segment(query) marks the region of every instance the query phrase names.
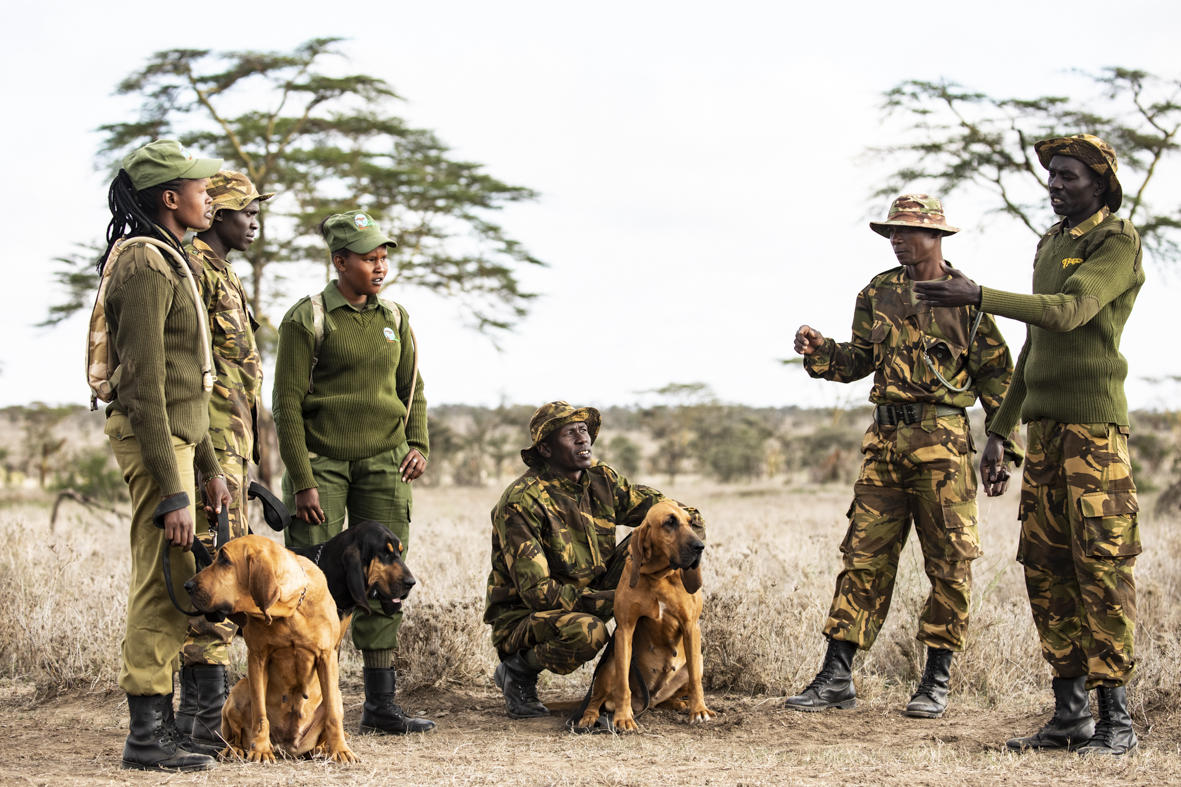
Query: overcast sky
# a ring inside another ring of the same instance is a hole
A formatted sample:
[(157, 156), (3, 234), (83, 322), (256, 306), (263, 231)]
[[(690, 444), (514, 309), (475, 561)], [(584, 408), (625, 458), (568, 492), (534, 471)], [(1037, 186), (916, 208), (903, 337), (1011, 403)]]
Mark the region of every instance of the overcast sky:
[[(316, 36), (344, 35), (352, 69), (384, 78), (407, 100), (399, 111), (414, 124), (435, 130), (460, 158), (482, 162), (493, 176), (540, 191), (540, 199), (499, 215), (508, 233), (551, 266), (526, 274), (525, 286), (544, 295), (500, 349), (465, 328), (453, 305), (416, 290), (386, 292), (408, 308), (422, 349), (421, 366), (430, 403), (538, 403), (557, 398), (598, 405), (627, 404), (670, 382), (705, 382), (724, 400), (758, 405), (858, 403), (865, 400), (868, 384), (845, 386), (811, 380), (797, 367), (783, 367), (795, 329), (803, 321), (840, 340), (847, 340), (855, 294), (874, 274), (895, 265), (888, 243), (866, 227), (867, 197), (881, 171), (863, 153), (886, 142), (878, 109), (882, 92), (906, 78), (949, 79), (995, 94), (1033, 96), (1083, 87), (1068, 71), (1119, 65), (1175, 76), (1179, 5), (1161, 2), (1011, 2), (930, 4), (729, 2), (455, 2), (174, 4), (50, 2), (10, 7), (0, 39), (0, 77), (8, 111), (2, 132), (10, 169), (0, 199), (5, 220), (3, 259), (10, 276), (8, 307), (0, 312), (0, 405), (32, 402), (83, 403), (89, 398), (83, 371), (86, 314), (50, 330), (33, 328), (55, 299), (52, 258), (101, 237), (107, 222), (105, 174), (95, 171), (96, 126), (127, 118), (137, 105), (111, 96), (114, 85), (160, 48), (287, 49)], [(1035, 237), (1021, 226), (988, 217), (966, 197), (947, 201), (948, 220), (964, 230), (944, 243), (945, 256), (983, 284), (1027, 292)], [(1169, 407), (1177, 386), (1149, 384), (1144, 378), (1181, 374), (1181, 354), (1162, 347), (1166, 316), (1178, 307), (1178, 280), (1149, 259), (1148, 278), (1124, 337), (1132, 407)], [(1025, 327), (1000, 320), (1016, 356)], [(291, 300), (317, 288), (315, 279), (293, 282)]]

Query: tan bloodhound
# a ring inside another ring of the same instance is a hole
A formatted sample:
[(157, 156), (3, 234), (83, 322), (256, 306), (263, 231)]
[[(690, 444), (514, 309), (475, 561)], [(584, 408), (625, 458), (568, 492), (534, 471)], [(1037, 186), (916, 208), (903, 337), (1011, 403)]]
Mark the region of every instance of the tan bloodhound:
[[(705, 722), (716, 715), (705, 704), (702, 683), (703, 668), (699, 619), (702, 608), (700, 559), (705, 546), (690, 528), (688, 514), (678, 505), (668, 500), (653, 505), (642, 524), (632, 532), (628, 556), (614, 599), (615, 633), (608, 661), (597, 671), (587, 707), (577, 726), (586, 730), (594, 726), (601, 708), (614, 711), (612, 725), (619, 732), (637, 731), (631, 676), (644, 682), (652, 706), (672, 701), (673, 706), (689, 712), (691, 722)], [(679, 698), (687, 692), (687, 701)]]
[(233, 687), (223, 707), (221, 730), (230, 754), (259, 762), (274, 762), (276, 748), (290, 756), (321, 755), (339, 763), (358, 761), (346, 742), (342, 723), (343, 705), (339, 685), (338, 648), (352, 615), (341, 618), (322, 571), (311, 561), (262, 536), (248, 535), (234, 539), (219, 548), (212, 564), (196, 574), (185, 586), (198, 610), (226, 615), (238, 624), (248, 650), (246, 675)]

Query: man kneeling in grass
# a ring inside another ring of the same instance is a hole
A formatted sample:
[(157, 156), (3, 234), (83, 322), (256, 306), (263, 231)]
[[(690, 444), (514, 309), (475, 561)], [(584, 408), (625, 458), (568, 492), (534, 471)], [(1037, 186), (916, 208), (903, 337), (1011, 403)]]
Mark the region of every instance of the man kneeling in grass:
[[(504, 695), (508, 717), (518, 719), (549, 715), (537, 694), (537, 680), (542, 669), (566, 675), (593, 658), (608, 641), (607, 622), (612, 619), (614, 595), (627, 555), (627, 538), (616, 545), (616, 526), (640, 526), (650, 506), (667, 498), (652, 488), (633, 484), (609, 466), (593, 459), (591, 449), (600, 429), (601, 415), (592, 407), (575, 408), (562, 400), (540, 406), (530, 420), (531, 445), (520, 453), (529, 470), (508, 487), (492, 511), (491, 563), (484, 620), (492, 626), (492, 639), (501, 661), (493, 676)], [(686, 507), (693, 530), (704, 540), (704, 524), (698, 510)]]

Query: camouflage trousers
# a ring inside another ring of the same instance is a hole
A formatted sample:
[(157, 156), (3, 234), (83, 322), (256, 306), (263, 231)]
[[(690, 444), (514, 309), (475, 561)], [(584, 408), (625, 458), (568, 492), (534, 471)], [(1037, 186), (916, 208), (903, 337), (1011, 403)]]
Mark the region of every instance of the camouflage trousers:
[(1020, 502), (1021, 535), (1017, 559), (1023, 564), (1028, 595), (1044, 658), (1049, 662), (1056, 677), (1069, 678), (1087, 676), (1088, 687), (1124, 685), (1133, 673), (1136, 600), (1133, 566), (1141, 548), (1137, 517), (1138, 505), (1127, 445), (1127, 428), (1109, 424), (1066, 424), (1037, 419), (1027, 425), (1028, 446)]
[[(229, 665), (229, 646), (237, 632), (237, 626), (229, 620), (214, 624), (200, 615), (188, 619), (188, 626), (181, 652), (181, 666), (205, 664)], [(247, 503), (248, 475), (247, 462), (236, 455), (221, 451), (216, 451), (217, 459), (224, 474), (232, 500), (228, 512), (231, 539), (248, 533)], [(211, 552), (214, 544), (217, 525), (209, 522), (204, 513), (199, 511), (197, 518), (198, 538)]]
[[(504, 636), (494, 631), (494, 637), (501, 659), (520, 651), (530, 651), (531, 658), (542, 668), (558, 674), (568, 674), (592, 659), (605, 646), (609, 639), (607, 624), (613, 617), (613, 605), (611, 599), (602, 599), (582, 609), (567, 611), (560, 609), (529, 612), (514, 623)], [(631, 533), (616, 546), (606, 566), (606, 571), (585, 589), (614, 591), (618, 585), (626, 559)]]
[(899, 559), (913, 520), (931, 589), (921, 612), (917, 639), (930, 647), (962, 651), (968, 622), (971, 584), (971, 561), (981, 555), (977, 528), (976, 479), (971, 460), (973, 449), (965, 415), (937, 416), (929, 414), (919, 424), (891, 426), (874, 424), (866, 433), (861, 450), (865, 456), (848, 514), (849, 526), (841, 547), (843, 568), (839, 575), (824, 632), (829, 638), (852, 642), (862, 649), (870, 649), (887, 617), (894, 587)]

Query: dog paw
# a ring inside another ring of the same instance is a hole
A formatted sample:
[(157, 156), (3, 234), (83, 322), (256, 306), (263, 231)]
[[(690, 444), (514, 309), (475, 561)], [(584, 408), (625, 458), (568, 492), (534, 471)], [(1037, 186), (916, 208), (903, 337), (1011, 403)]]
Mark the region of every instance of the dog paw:
[(692, 712), (690, 719), (690, 723), (702, 723), (711, 720), (716, 717), (716, 713), (705, 707), (699, 709)]
[(588, 710), (580, 719), (575, 726), (579, 729), (588, 729), (593, 728), (599, 717), (598, 711), (590, 711)]
[(273, 748), (269, 745), (265, 746), (252, 746), (251, 750), (247, 753), (246, 758), (249, 762), (270, 763), (275, 763), (276, 759)]
[(626, 716), (616, 715), (613, 720), (613, 725), (618, 733), (636, 733), (640, 731), (640, 728), (633, 716), (629, 715)]
[(359, 758), (354, 754), (350, 748), (346, 745), (330, 753), (329, 758), (332, 762), (344, 764), (351, 764), (359, 762)]

